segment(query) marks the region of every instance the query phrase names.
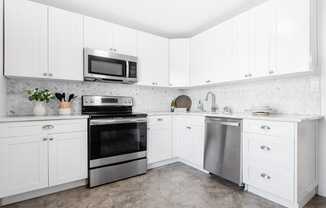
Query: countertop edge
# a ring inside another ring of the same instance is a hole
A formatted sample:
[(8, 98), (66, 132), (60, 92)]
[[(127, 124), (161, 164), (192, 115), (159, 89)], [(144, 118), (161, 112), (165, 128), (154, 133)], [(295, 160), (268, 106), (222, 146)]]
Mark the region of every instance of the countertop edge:
[(48, 115), (46, 116), (8, 116), (0, 117), (0, 123), (18, 122), (31, 121), (41, 121), (58, 120), (68, 120), (83, 119), (87, 119), (90, 117), (87, 115)]
[(178, 112), (147, 112), (148, 116), (172, 115), (189, 116), (196, 116), (215, 117), (219, 117), (230, 118), (239, 119), (260, 120), (274, 121), (287, 122), (295, 122), (297, 123), (305, 121), (319, 120), (325, 118), (321, 115), (304, 115), (284, 114), (277, 114), (270, 116), (257, 116), (245, 114), (233, 114), (227, 115), (229, 114), (210, 113), (192, 112), (188, 113)]

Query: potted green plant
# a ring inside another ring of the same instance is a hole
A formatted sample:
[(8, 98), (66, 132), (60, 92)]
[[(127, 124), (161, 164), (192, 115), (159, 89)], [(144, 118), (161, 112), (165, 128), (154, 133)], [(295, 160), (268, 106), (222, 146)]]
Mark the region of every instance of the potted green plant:
[(47, 89), (43, 89), (35, 88), (35, 89), (27, 91), (28, 97), (29, 100), (34, 102), (34, 105), (33, 112), (35, 116), (42, 116), (46, 115), (46, 108), (45, 103), (47, 103), (54, 98), (54, 95)]

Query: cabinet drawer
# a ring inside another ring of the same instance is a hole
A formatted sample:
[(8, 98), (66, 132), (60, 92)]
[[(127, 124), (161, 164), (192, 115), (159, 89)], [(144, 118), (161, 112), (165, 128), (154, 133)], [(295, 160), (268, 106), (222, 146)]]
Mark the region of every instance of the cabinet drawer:
[(244, 120), (243, 124), (244, 132), (248, 132), (253, 133), (268, 135), (277, 136), (294, 136), (294, 125), (293, 123), (283, 122), (277, 122), (258, 120)]
[(148, 122), (148, 126), (150, 127), (154, 127), (156, 126), (162, 128), (171, 128), (171, 123), (172, 121), (171, 116), (151, 116), (153, 117), (149, 117)]
[[(44, 124), (42, 127), (42, 129), (48, 133), (67, 133), (74, 132), (87, 131), (87, 120), (85, 119), (81, 119), (79, 120), (70, 120), (54, 121), (44, 122)], [(46, 126), (50, 126), (49, 130), (48, 128), (47, 130)], [(50, 127), (54, 126), (53, 127), (53, 128)]]
[(245, 154), (249, 155), (248, 156), (248, 160), (249, 164), (256, 165), (254, 164), (259, 164), (263, 165), (268, 164), (272, 166), (278, 167), (286, 171), (291, 170), (291, 165), (295, 162), (290, 158), (293, 158), (294, 152), (294, 145), (291, 145), (291, 138), (277, 137), (263, 135), (246, 133), (244, 135)]
[(22, 136), (35, 135), (39, 135), (45, 133), (61, 133), (81, 131), (87, 131), (87, 120), (85, 119), (82, 119), (78, 120), (73, 120), (51, 121), (34, 121), (18, 122), (6, 123), (0, 124), (0, 138), (15, 137)]
[(249, 166), (247, 170), (247, 178), (245, 178), (245, 183), (246, 183), (259, 189), (277, 196), (287, 200), (292, 200), (293, 198), (293, 181), (290, 173), (286, 171), (281, 171), (274, 167), (272, 168), (264, 168), (253, 166)]

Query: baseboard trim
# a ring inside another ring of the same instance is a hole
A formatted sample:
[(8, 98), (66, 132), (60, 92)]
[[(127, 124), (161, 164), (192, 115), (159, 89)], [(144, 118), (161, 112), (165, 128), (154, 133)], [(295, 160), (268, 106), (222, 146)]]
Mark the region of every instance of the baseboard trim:
[(87, 184), (87, 180), (86, 179), (82, 179), (84, 180), (81, 180), (56, 186), (42, 189), (25, 193), (8, 197), (2, 198), (0, 201), (0, 206), (2, 206), (19, 202), (47, 195), (59, 192), (79, 187), (84, 186)]

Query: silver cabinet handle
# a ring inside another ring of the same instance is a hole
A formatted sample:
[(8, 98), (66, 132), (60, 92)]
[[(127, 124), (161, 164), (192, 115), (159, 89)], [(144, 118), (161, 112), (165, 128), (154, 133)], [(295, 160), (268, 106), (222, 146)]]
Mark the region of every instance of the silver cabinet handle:
[(265, 173), (261, 173), (260, 177), (261, 176), (263, 178), (265, 178), (269, 180), (271, 179), (271, 176), (270, 176)]
[(49, 73), (48, 76), (52, 77), (54, 75), (51, 73)]
[(55, 127), (52, 125), (45, 125), (41, 128), (45, 130), (53, 129)]
[(43, 73), (43, 76), (47, 76), (48, 74), (47, 73)]
[(212, 80), (208, 80), (204, 82), (209, 83), (212, 82), (210, 81)]
[(47, 138), (43, 138), (43, 141), (47, 141), (48, 139)]
[(53, 138), (49, 138), (49, 141), (53, 141), (54, 139)]
[(260, 128), (264, 130), (271, 130), (271, 127), (266, 125), (262, 125)]
[(269, 151), (272, 149), (270, 147), (263, 145), (259, 147), (261, 148), (259, 149)]
[(271, 75), (275, 73), (275, 71), (274, 70), (270, 70), (267, 72)]
[(252, 74), (250, 73), (249, 72), (248, 77), (252, 77)]
[(185, 127), (190, 130), (192, 128), (189, 126)]
[(163, 119), (162, 118), (158, 118), (157, 121), (163, 121)]
[(244, 77), (247, 78), (248, 76), (248, 74), (245, 74)]

